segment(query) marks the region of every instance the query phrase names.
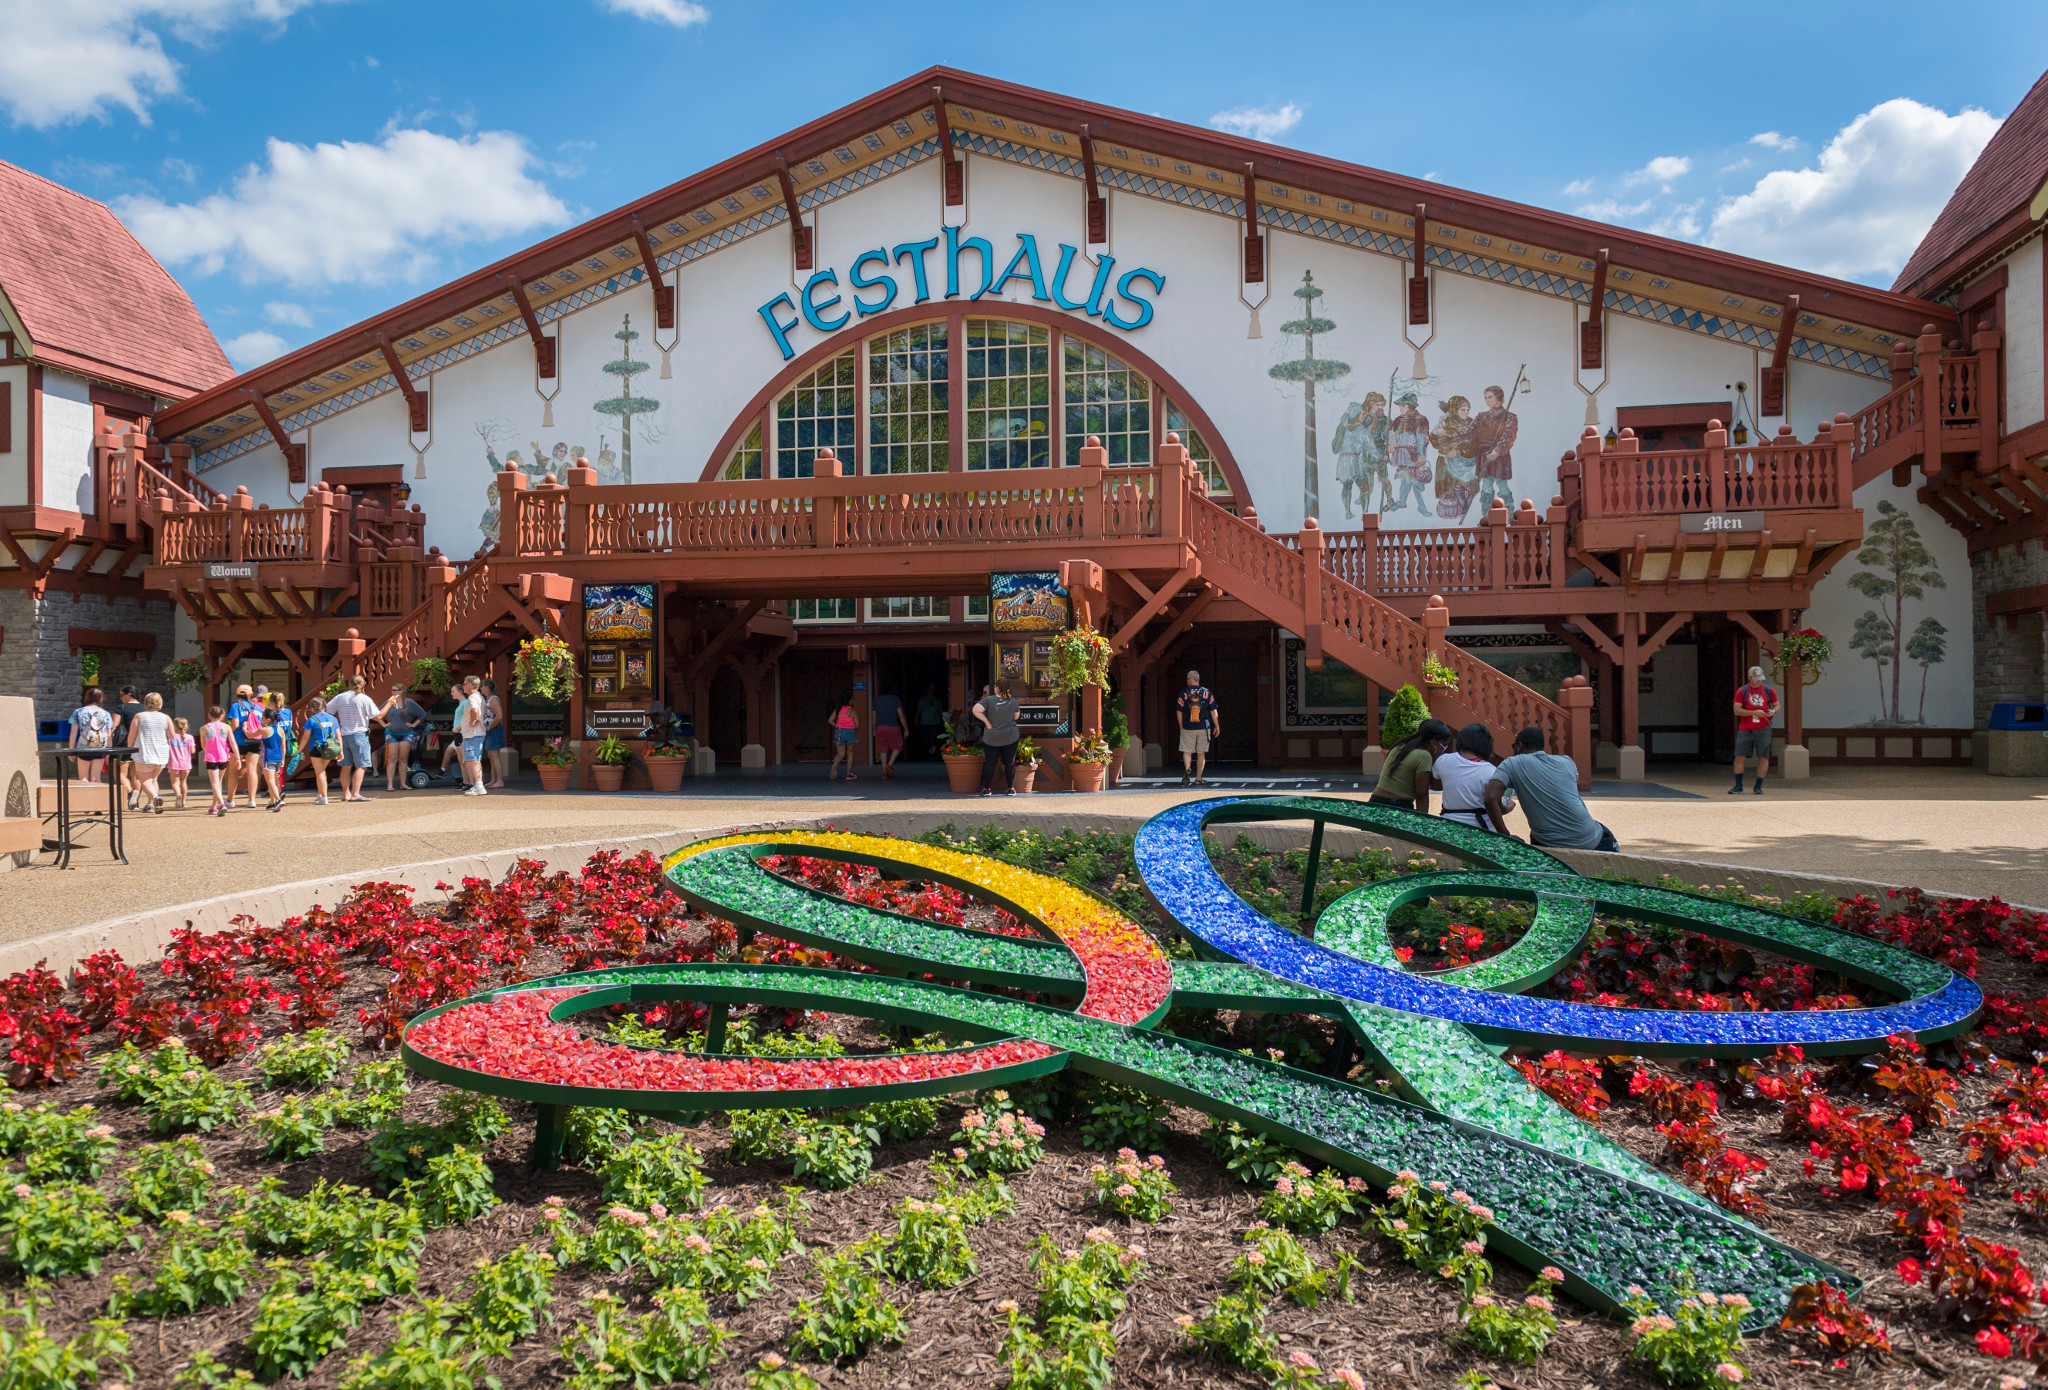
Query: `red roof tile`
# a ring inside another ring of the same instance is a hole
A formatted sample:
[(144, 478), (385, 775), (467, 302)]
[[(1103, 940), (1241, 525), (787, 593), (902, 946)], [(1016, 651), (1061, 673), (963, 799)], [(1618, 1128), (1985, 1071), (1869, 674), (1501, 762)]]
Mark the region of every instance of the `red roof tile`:
[(180, 396), (205, 389), (234, 375), (224, 353), (184, 289), (144, 248), (106, 205), (0, 160), (0, 287), (35, 345), (100, 365), (109, 379), (157, 394)]
[(1991, 228), (2026, 206), (2048, 178), (2048, 74), (2044, 74), (2002, 124), (1973, 164), (1901, 272), (1893, 287), (1896, 291), (1930, 296), (1947, 288), (1947, 281), (1964, 267), (1949, 267), (1948, 262)]

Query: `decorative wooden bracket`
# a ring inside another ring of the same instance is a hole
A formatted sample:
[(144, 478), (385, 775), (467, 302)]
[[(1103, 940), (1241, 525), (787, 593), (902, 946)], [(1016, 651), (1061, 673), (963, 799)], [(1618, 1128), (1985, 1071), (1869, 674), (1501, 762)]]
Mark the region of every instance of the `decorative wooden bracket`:
[(642, 258), (653, 290), (657, 328), (663, 331), (672, 331), (676, 325), (676, 288), (662, 281), (654, 249), (639, 216), (635, 214), (632, 218), (634, 237)]
[(9, 532), (0, 528), (0, 541), (29, 580), (29, 591), (33, 597), (41, 598), (50, 574), (78, 534), (78, 527), (67, 527), (51, 545), (39, 561), (32, 561)]
[(941, 88), (935, 85), (931, 88), (940, 152), (944, 206), (951, 207), (964, 206), (964, 164), (959, 160), (953, 143), (949, 117)]
[(1604, 301), (1610, 256), (1608, 248), (1601, 248), (1596, 252), (1594, 276), (1587, 321), (1580, 325), (1580, 367), (1581, 371), (1602, 370), (1604, 354)]
[(427, 396), (416, 388), (385, 332), (374, 333), (375, 341), (392, 372), (399, 388), (404, 394), (408, 404), (411, 430), (415, 433), (426, 433), (430, 430), (429, 402)]
[(1244, 166), (1244, 202), (1245, 230), (1243, 255), (1245, 284), (1262, 284), (1265, 279), (1265, 243), (1260, 233), (1256, 189), (1256, 171), (1254, 162), (1247, 161)]
[(1763, 370), (1760, 383), (1758, 413), (1760, 417), (1784, 416), (1786, 407), (1786, 395), (1789, 355), (1800, 311), (1800, 295), (1790, 293), (1783, 304), (1771, 365)]
[(792, 230), (792, 242), (797, 270), (806, 272), (814, 269), (813, 229), (802, 222), (800, 205), (784, 156), (778, 151), (774, 156), (777, 175), (784, 198), (788, 217)]
[(1079, 130), (1086, 190), (1086, 241), (1090, 246), (1107, 242), (1106, 211), (1106, 200), (1100, 193), (1094, 144), (1089, 123), (1082, 123)]
[(1190, 583), (1199, 579), (1201, 572), (1200, 557), (1195, 557), (1155, 592), (1148, 596), (1143, 606), (1117, 632), (1111, 640), (1112, 649), (1120, 655), (1140, 635), (1145, 627)]
[(243, 387), (243, 394), (270, 432), (285, 458), (288, 469), (288, 482), (302, 486), (307, 480), (306, 445), (290, 442), (285, 430), (261, 391), (251, 387)]
[(543, 379), (554, 379), (557, 374), (557, 341), (542, 334), (541, 326), (528, 295), (523, 277), (500, 275), (500, 281), (510, 281), (510, 289), (534, 346), (537, 375)]
[(1411, 276), (1408, 282), (1408, 325), (1423, 325), (1430, 322), (1429, 286), (1425, 262), (1427, 231), (1426, 204), (1415, 204), (1414, 222), (1413, 261)]

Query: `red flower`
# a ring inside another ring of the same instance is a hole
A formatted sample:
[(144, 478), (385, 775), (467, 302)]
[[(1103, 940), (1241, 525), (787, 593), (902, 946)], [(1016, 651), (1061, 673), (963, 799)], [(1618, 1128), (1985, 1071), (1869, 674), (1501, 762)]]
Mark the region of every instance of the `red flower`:
[(1977, 1332), (1975, 1340), (1978, 1347), (1985, 1355), (2000, 1359), (2010, 1357), (2012, 1350), (2012, 1340), (2007, 1334), (1995, 1327), (1987, 1327)]
[(1908, 1258), (1900, 1262), (1896, 1268), (1898, 1274), (1903, 1281), (1911, 1286), (1919, 1284), (1923, 1276), (1923, 1266), (1919, 1260)]

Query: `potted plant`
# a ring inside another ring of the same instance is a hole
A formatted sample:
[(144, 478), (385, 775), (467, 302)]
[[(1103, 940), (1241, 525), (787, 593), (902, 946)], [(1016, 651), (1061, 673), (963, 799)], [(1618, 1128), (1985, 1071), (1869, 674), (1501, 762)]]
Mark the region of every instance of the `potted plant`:
[(616, 792), (621, 790), (627, 765), (631, 761), (632, 753), (626, 743), (615, 735), (609, 735), (592, 750), (592, 776), (600, 792)]
[(951, 791), (960, 794), (970, 794), (979, 790), (983, 755), (978, 747), (961, 742), (955, 733), (949, 731), (940, 749), (942, 759), (946, 767)]
[(454, 680), (449, 664), (445, 659), (437, 657), (424, 657), (414, 660), (412, 675), (412, 686), (416, 689), (424, 689), (431, 692), (432, 700), (425, 702), (430, 707), (445, 698), (453, 686)]
[(559, 704), (569, 701), (578, 677), (573, 652), (566, 642), (552, 634), (543, 633), (526, 639), (517, 650), (513, 668), (513, 682), (516, 693), (526, 699), (541, 703)]
[(1439, 660), (1436, 653), (1432, 651), (1426, 654), (1423, 669), (1423, 683), (1430, 688), (1453, 692), (1458, 689), (1459, 679), (1455, 670)]
[(163, 669), (163, 675), (174, 692), (197, 689), (206, 682), (207, 670), (205, 664), (197, 658), (185, 658), (172, 662)]
[(1816, 629), (1806, 628), (1788, 635), (1781, 641), (1774, 659), (1773, 682), (1784, 687), (1796, 680), (1803, 685), (1811, 685), (1818, 681), (1824, 666), (1833, 656), (1830, 640)]
[(1129, 724), (1124, 693), (1119, 691), (1104, 696), (1104, 736), (1113, 754), (1107, 766), (1107, 784), (1114, 787), (1129, 769), (1130, 745)]
[(550, 792), (566, 791), (569, 787), (571, 772), (577, 761), (577, 754), (568, 747), (566, 739), (558, 737), (545, 742), (532, 759), (539, 772), (543, 790)]
[(1090, 729), (1077, 735), (1066, 755), (1070, 785), (1075, 792), (1093, 792), (1101, 789), (1108, 762), (1112, 755), (1108, 743), (1099, 731)]
[(1014, 791), (1020, 794), (1032, 792), (1037, 770), (1040, 764), (1039, 753), (1035, 743), (1028, 737), (1019, 740), (1016, 750), (1013, 784)]
[(1412, 685), (1403, 685), (1391, 698), (1381, 722), (1379, 743), (1385, 748), (1391, 748), (1412, 736), (1421, 723), (1430, 716), (1429, 708), (1420, 690)]
[(652, 789), (656, 792), (674, 793), (679, 791), (692, 751), (688, 744), (664, 740), (651, 746), (643, 756)]
[(1107, 689), (1109, 684), (1109, 667), (1113, 652), (1110, 641), (1094, 629), (1078, 629), (1061, 634), (1052, 640), (1051, 649), (1053, 679), (1051, 693), (1054, 697), (1074, 693), (1090, 685)]

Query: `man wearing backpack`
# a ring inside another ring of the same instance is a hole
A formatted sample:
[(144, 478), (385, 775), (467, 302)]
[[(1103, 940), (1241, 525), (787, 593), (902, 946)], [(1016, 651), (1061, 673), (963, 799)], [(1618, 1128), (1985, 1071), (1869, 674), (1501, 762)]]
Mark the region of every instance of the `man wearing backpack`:
[(265, 728), (263, 705), (255, 699), (253, 687), (245, 683), (237, 686), (235, 702), (229, 707), (227, 721), (235, 733), (236, 756), (229, 770), (227, 806), (233, 808), (236, 778), (247, 782), (248, 809), (256, 809), (256, 798), (261, 782)]

